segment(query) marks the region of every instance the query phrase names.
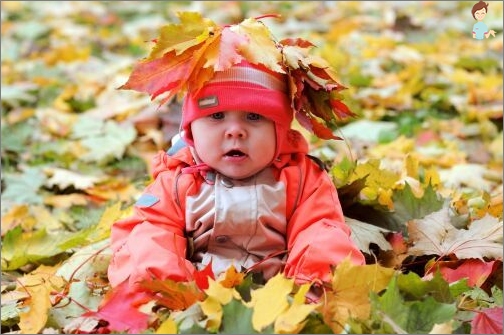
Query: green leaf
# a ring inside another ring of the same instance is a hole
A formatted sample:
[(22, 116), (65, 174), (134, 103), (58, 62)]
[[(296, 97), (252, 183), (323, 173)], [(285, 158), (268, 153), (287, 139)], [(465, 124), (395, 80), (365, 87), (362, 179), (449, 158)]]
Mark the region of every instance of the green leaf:
[(437, 302), (434, 298), (429, 296), (423, 301), (414, 301), (409, 307), (407, 323), (405, 325), (405, 329), (410, 333), (429, 333), (435, 324), (440, 324), (451, 320), (455, 314), (457, 310), (456, 306), (453, 304), (446, 304)]
[(406, 182), (404, 189), (398, 190), (394, 193), (392, 198), (394, 203), (395, 217), (403, 224), (412, 219), (419, 219), (442, 208), (444, 201), (436, 192), (430, 183), (424, 191), (422, 198), (417, 198), (413, 193), (410, 185)]
[(232, 298), (231, 302), (223, 306), (223, 316), (221, 328), (219, 333), (228, 334), (246, 334), (257, 333), (252, 326), (252, 317), (253, 309), (245, 306), (241, 301)]
[(1, 141), (2, 153), (7, 150), (19, 153), (26, 151), (26, 146), (30, 137), (33, 133), (33, 126), (27, 122), (20, 122), (15, 124), (6, 126), (2, 125), (1, 137)]
[(1, 309), (1, 321), (2, 329), (4, 325), (5, 326), (10, 327), (15, 325), (20, 322), (19, 321), (19, 316), (20, 310), (17, 305), (16, 303), (7, 303), (6, 305), (2, 304)]
[(372, 316), (381, 322), (381, 328), (376, 333), (395, 333), (399, 332), (418, 333), (428, 333), (435, 324), (439, 324), (451, 320), (457, 311), (455, 304), (447, 304), (438, 302), (433, 296), (426, 295), (424, 299), (421, 299), (410, 302), (405, 300), (401, 293), (398, 284), (398, 277), (394, 277), (389, 284), (384, 294), (380, 296), (372, 292), (370, 296), (372, 307)]
[(468, 278), (464, 278), (462, 279), (457, 281), (453, 283), (450, 283), (450, 287), (449, 287), (451, 295), (453, 298), (457, 298), (465, 292), (466, 292), (471, 289), (468, 285)]
[(420, 277), (418, 274), (411, 272), (399, 275), (397, 279), (397, 285), (400, 291), (408, 297), (408, 300), (420, 299), (426, 295), (433, 296), (438, 302), (452, 303), (454, 302), (448, 282), (444, 280), (439, 271), (437, 271), (431, 280), (426, 280)]
[(29, 263), (38, 263), (45, 260), (57, 261), (57, 259), (51, 259), (51, 257), (61, 254), (70, 248), (77, 246), (82, 238), (78, 236), (83, 233), (72, 234), (67, 232), (60, 231), (56, 233), (48, 234), (46, 230), (42, 229), (35, 232), (23, 233), (21, 226), (18, 226), (7, 232), (2, 243), (2, 270), (15, 270)]
[(81, 144), (89, 151), (78, 158), (85, 162), (97, 162), (101, 164), (107, 163), (114, 159), (122, 158), (128, 145), (136, 139), (137, 133), (133, 125), (129, 124), (125, 124), (119, 125), (116, 121), (109, 120), (105, 122), (85, 116), (82, 116), (75, 125), (72, 131), (72, 137), (81, 139)]
[(42, 198), (38, 193), (39, 188), (44, 184), (47, 178), (40, 168), (35, 168), (31, 167), (26, 169), (23, 173), (6, 173), (3, 177), (5, 184), (5, 189), (2, 193), (1, 198), (2, 203), (25, 204), (38, 204), (42, 203)]
[(306, 323), (302, 330), (298, 333), (303, 334), (332, 334), (333, 332), (330, 327), (326, 324), (325, 324), (321, 315), (322, 314), (316, 313), (314, 313), (309, 315), (306, 321)]

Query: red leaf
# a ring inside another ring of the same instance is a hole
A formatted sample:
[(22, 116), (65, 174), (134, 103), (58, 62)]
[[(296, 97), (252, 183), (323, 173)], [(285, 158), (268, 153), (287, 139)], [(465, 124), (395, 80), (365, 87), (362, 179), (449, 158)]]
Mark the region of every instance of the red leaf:
[(310, 120), (311, 122), (313, 131), (315, 135), (321, 139), (341, 139), (341, 138), (333, 134), (333, 131), (329, 128), (323, 125), (323, 124), (312, 118)]
[(396, 232), (398, 233), (392, 233), (388, 235), (387, 239), (390, 244), (391, 244), (393, 251), (397, 254), (401, 254), (407, 252), (407, 244), (401, 232)]
[(338, 118), (343, 119), (347, 117), (354, 117), (357, 115), (351, 111), (341, 100), (334, 99), (330, 99), (329, 101), (332, 108)]
[(471, 334), (503, 334), (503, 307), (495, 307), (491, 308), (484, 309), (477, 314), (471, 323)]
[(210, 262), (203, 270), (199, 271), (195, 271), (193, 275), (194, 277), (195, 282), (199, 289), (204, 290), (208, 288), (209, 287), (209, 283), (208, 278), (215, 280), (215, 276), (212, 270), (212, 262)]
[(153, 299), (148, 293), (130, 290), (127, 281), (110, 290), (105, 296), (97, 311), (84, 313), (83, 316), (92, 317), (109, 322), (108, 328), (112, 331), (122, 332), (126, 331), (131, 334), (137, 334), (147, 329), (149, 316), (139, 311), (137, 307)]
[(457, 281), (463, 278), (468, 278), (468, 286), (476, 286), (480, 287), (485, 281), (492, 272), (493, 266), (496, 261), (486, 262), (482, 261), (478, 259), (466, 259), (462, 264), (458, 266), (454, 269), (440, 265), (440, 271), (444, 279), (450, 283)]

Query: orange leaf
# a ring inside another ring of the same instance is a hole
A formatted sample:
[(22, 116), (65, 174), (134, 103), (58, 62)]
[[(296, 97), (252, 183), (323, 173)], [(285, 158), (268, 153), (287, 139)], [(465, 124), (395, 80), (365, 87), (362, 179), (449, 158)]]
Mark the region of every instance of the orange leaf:
[(311, 42), (301, 38), (287, 38), (285, 39), (284, 39), (279, 42), (281, 45), (290, 46), (298, 46), (302, 48), (309, 48), (314, 47), (314, 43), (313, 45)]
[[(149, 93), (153, 99), (160, 94), (169, 91), (177, 92), (185, 82), (190, 65), (192, 53), (185, 53), (176, 57), (175, 51), (171, 51), (160, 58), (149, 61), (145, 61), (141, 62), (135, 66), (127, 82), (118, 89), (131, 89), (136, 91)], [(170, 94), (172, 97), (174, 94)]]
[(242, 283), (245, 276), (245, 273), (239, 272), (237, 272), (235, 266), (231, 266), (226, 270), (225, 274), (225, 278), (219, 281), (219, 282), (223, 287), (228, 288), (232, 288)]
[(179, 282), (169, 279), (161, 280), (156, 279), (149, 281), (145, 281), (141, 283), (142, 287), (157, 293), (154, 298), (160, 304), (172, 310), (182, 310), (187, 308), (196, 302), (202, 300), (204, 297), (204, 293), (199, 289), (194, 281), (190, 282)]

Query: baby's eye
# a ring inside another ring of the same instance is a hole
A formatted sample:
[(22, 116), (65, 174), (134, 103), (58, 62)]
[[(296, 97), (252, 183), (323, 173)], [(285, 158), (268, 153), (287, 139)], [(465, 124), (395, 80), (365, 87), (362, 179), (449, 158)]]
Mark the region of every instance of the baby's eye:
[(262, 119), (262, 116), (256, 113), (248, 113), (247, 115), (247, 119), (249, 120), (256, 121)]
[(209, 117), (213, 119), (223, 119), (224, 117), (224, 113), (222, 112), (218, 112), (211, 114)]

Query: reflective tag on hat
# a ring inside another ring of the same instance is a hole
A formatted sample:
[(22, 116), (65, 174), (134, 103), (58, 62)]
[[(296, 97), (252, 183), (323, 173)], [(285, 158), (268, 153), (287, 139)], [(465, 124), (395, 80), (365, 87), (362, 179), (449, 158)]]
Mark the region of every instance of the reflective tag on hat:
[(198, 106), (201, 108), (207, 108), (211, 107), (218, 106), (218, 97), (214, 95), (215, 96), (210, 96), (198, 99)]
[(150, 207), (159, 201), (160, 199), (156, 196), (149, 194), (142, 194), (135, 204), (135, 206), (142, 207)]

